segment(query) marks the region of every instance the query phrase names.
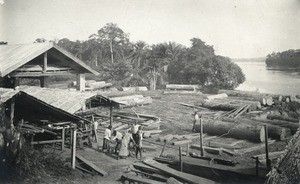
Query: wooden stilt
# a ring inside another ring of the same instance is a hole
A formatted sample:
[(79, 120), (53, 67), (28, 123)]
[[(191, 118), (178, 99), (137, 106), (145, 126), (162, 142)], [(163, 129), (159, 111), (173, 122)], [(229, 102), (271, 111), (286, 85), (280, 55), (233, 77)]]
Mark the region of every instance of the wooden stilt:
[(269, 158), (268, 142), (268, 129), (267, 125), (264, 126), (265, 134), (265, 146), (266, 160), (267, 169), (271, 170), (269, 169), (271, 169), (271, 164)]
[(201, 119), (200, 120), (200, 153), (203, 158), (204, 155), (203, 140), (203, 125)]
[(61, 149), (64, 150), (65, 144), (65, 127), (63, 127), (62, 130), (62, 140)]
[(113, 108), (111, 104), (110, 109), (110, 126), (112, 126), (113, 120)]
[(180, 168), (181, 173), (183, 171), (183, 167), (182, 156), (182, 149), (183, 148), (179, 147), (179, 154)]
[(72, 141), (71, 154), (71, 165), (72, 169), (75, 169), (75, 165), (76, 151), (76, 135), (77, 131), (76, 127), (72, 129), (72, 138), (71, 136)]
[(190, 144), (188, 142), (187, 147), (186, 154), (187, 158), (189, 156), (189, 152)]
[(15, 107), (15, 98), (12, 98), (11, 101), (11, 106), (10, 111), (11, 109), (10, 114), (10, 127), (11, 127), (15, 126), (13, 124), (14, 115)]

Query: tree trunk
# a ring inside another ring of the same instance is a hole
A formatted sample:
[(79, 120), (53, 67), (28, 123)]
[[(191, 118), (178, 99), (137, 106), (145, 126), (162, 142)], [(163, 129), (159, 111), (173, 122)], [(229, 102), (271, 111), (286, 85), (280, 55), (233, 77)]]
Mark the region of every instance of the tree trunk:
[(285, 128), (275, 125), (265, 123), (249, 119), (241, 118), (237, 119), (229, 118), (222, 118), (223, 121), (226, 121), (236, 123), (242, 122), (251, 125), (262, 125), (260, 126), (267, 125), (268, 127), (268, 133), (269, 137), (278, 140), (283, 140), (287, 137), (291, 135), (291, 133), (290, 129)]
[(267, 117), (267, 119), (274, 120), (272, 119), (277, 120), (281, 120), (297, 123), (299, 123), (299, 120), (294, 118), (287, 117), (273, 114), (268, 114)]
[[(202, 119), (203, 125), (203, 129), (204, 133), (208, 133), (208, 134), (221, 136), (222, 135), (229, 137), (248, 140), (254, 142), (262, 142), (265, 140), (264, 133), (264, 129), (262, 126), (256, 125), (249, 125), (245, 123), (234, 123), (217, 120), (206, 119)], [(200, 125), (195, 125), (195, 129), (196, 131), (200, 131)]]
[(282, 127), (288, 128), (290, 129), (292, 134), (294, 134), (297, 130), (299, 128), (299, 124), (287, 121), (279, 120), (273, 120), (263, 119), (255, 118), (253, 119), (264, 123), (275, 125)]
[(207, 101), (203, 103), (202, 104), (203, 107), (215, 110), (230, 111), (234, 109), (236, 109), (240, 107), (245, 105), (249, 105), (249, 109), (254, 110), (261, 109), (261, 106), (259, 101), (245, 101), (231, 100), (231, 101), (220, 99), (216, 99), (212, 101)]

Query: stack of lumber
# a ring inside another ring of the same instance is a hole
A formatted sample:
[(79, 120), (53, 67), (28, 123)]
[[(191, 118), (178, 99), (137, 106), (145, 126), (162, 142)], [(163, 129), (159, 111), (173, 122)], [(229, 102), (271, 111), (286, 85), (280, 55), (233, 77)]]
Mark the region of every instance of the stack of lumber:
[(202, 95), (202, 93), (198, 90), (200, 90), (200, 86), (198, 85), (189, 85), (173, 84), (169, 84), (167, 85), (166, 86), (166, 91), (165, 89), (164, 94), (185, 94), (190, 95), (188, 94), (198, 95)]
[(258, 110), (256, 109), (261, 109), (261, 103), (258, 101), (252, 101), (231, 99), (227, 99), (223, 98), (225, 99), (218, 99), (203, 101), (200, 105), (203, 107), (208, 108), (214, 110), (230, 111), (236, 109), (240, 108), (243, 106), (248, 105), (248, 110), (253, 111)]
[(123, 107), (130, 107), (142, 105), (151, 104), (152, 102), (152, 98), (150, 97), (145, 97), (142, 95), (131, 95), (129, 96), (114, 97), (110, 98), (110, 99), (123, 105), (120, 106)]
[[(195, 184), (197, 183), (210, 184), (215, 183), (214, 181), (207, 179), (201, 177), (176, 170), (166, 165), (153, 160), (152, 158), (149, 158), (145, 160), (144, 159), (143, 163), (134, 163), (133, 166), (129, 167), (126, 174), (123, 174), (122, 178), (123, 180), (131, 182), (155, 184), (162, 183), (171, 183), (175, 184), (186, 183), (191, 183)], [(142, 177), (142, 176), (146, 176), (147, 178)], [(134, 174), (129, 174), (131, 173), (136, 173)]]
[(274, 98), (278, 99), (279, 97), (278, 95), (274, 95), (270, 94), (255, 92), (251, 91), (247, 91), (231, 90), (219, 90), (218, 94), (219, 93), (225, 93), (229, 96), (243, 97), (248, 98), (255, 101), (259, 101), (263, 106), (269, 106), (273, 105), (273, 98)]
[(145, 86), (138, 86), (134, 87), (122, 87), (122, 90), (125, 91), (134, 91), (132, 92), (139, 91), (148, 91), (147, 87)]

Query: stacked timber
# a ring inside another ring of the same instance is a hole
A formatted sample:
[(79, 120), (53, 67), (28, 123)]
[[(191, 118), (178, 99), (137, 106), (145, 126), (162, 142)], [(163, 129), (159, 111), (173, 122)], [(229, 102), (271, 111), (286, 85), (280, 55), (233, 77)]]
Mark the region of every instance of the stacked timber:
[(291, 133), (294, 134), (296, 132), (300, 125), (299, 123), (292, 122), (288, 121), (280, 120), (272, 120), (260, 118), (251, 118), (260, 122), (261, 122), (272, 125), (274, 125), (287, 128), (290, 129)]
[(200, 104), (203, 107), (215, 110), (229, 111), (240, 108), (242, 106), (247, 105), (249, 106), (249, 110), (254, 111), (258, 109), (261, 109), (261, 105), (259, 101), (253, 101), (239, 100), (221, 99), (213, 99), (215, 100), (205, 101)]
[[(242, 139), (247, 140), (254, 142), (263, 142), (265, 139), (265, 135), (263, 126), (257, 125), (250, 125), (245, 123), (239, 122), (241, 123), (235, 123), (217, 120), (207, 119), (202, 119), (203, 128), (203, 132), (206, 133), (213, 135), (230, 137), (238, 139)], [(200, 132), (200, 125), (195, 125), (195, 130), (199, 132)]]
[(221, 93), (219, 94), (206, 96), (205, 99), (209, 100), (218, 99), (226, 98), (229, 96), (225, 93)]
[(142, 105), (151, 104), (152, 102), (152, 98), (150, 97), (145, 97), (142, 95), (132, 95), (128, 96), (116, 97), (110, 98), (110, 99), (123, 105), (120, 106), (125, 107), (130, 107)]
[(267, 117), (267, 119), (274, 120), (272, 119), (276, 120), (280, 120), (292, 122), (297, 123), (300, 121), (297, 119), (285, 116), (273, 114), (268, 114)]
[(244, 97), (250, 98), (251, 100), (258, 101), (264, 106), (269, 106), (273, 105), (273, 96), (277, 98), (278, 95), (274, 95), (262, 93), (250, 91), (246, 91), (232, 90), (219, 90), (218, 94), (219, 93), (225, 93), (229, 96)]

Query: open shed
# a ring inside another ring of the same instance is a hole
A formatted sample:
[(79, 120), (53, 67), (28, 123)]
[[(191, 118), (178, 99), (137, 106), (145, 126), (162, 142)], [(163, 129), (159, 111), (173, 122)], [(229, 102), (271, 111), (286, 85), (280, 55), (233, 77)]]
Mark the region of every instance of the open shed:
[(63, 49), (52, 43), (34, 43), (30, 44), (6, 45), (0, 45), (0, 86), (12, 88), (19, 85), (19, 78), (25, 78), (40, 79), (40, 87), (47, 87), (48, 85), (47, 79), (51, 76), (57, 76), (75, 74), (77, 75), (77, 90), (84, 91), (85, 87), (85, 73), (91, 73), (96, 75), (100, 74), (87, 65), (82, 61), (74, 56), (70, 53)]

